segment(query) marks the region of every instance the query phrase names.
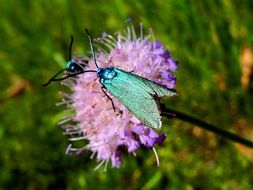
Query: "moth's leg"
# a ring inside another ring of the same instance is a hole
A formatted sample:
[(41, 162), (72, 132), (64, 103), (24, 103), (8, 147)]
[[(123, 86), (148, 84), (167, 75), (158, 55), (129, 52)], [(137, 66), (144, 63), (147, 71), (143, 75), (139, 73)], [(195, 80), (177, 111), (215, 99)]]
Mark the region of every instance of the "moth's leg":
[(102, 86), (101, 88), (103, 92), (107, 97), (110, 101), (111, 101), (114, 112), (116, 112), (116, 111), (113, 101), (110, 96), (106, 93), (106, 90), (105, 92), (106, 87)]

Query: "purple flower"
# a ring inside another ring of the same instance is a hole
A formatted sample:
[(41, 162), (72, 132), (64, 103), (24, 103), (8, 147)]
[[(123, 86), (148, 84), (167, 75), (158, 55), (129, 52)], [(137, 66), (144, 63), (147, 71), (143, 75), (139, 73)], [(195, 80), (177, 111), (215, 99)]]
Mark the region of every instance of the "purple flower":
[[(95, 156), (99, 164), (97, 168), (104, 164), (106, 169), (108, 162), (112, 162), (112, 167), (120, 167), (121, 163), (121, 147), (125, 148), (130, 153), (135, 154), (142, 144), (144, 147), (153, 149), (159, 165), (158, 157), (154, 148), (155, 144), (161, 144), (167, 135), (164, 134), (158, 135), (154, 130), (147, 126), (142, 125), (140, 121), (132, 114), (114, 97), (109, 94), (113, 101), (116, 108), (116, 113), (113, 109), (110, 101), (101, 90), (101, 86), (95, 73), (83, 73), (73, 80), (65, 80), (63, 83), (72, 89), (72, 94), (66, 96), (63, 101), (69, 109), (74, 110), (75, 114), (69, 116), (61, 123), (65, 123), (64, 127), (65, 133), (73, 136), (69, 139), (73, 141), (81, 139), (88, 143), (84, 147), (80, 148), (75, 148), (69, 147), (68, 151), (80, 153), (83, 150), (88, 150), (92, 152), (91, 159)], [(101, 38), (96, 40), (104, 45), (102, 47), (106, 47), (110, 50), (102, 50), (96, 53), (96, 58), (100, 67), (104, 67), (113, 66), (136, 74), (166, 86), (169, 88), (174, 88), (176, 80), (172, 73), (177, 69), (177, 64), (171, 56), (169, 51), (165, 50), (160, 41), (150, 42), (150, 36), (142, 36), (137, 39), (134, 27), (128, 27), (124, 33), (119, 33), (114, 37), (105, 33)], [(96, 69), (93, 59), (89, 59), (89, 65), (87, 69)], [(73, 121), (77, 124), (73, 125), (67, 124), (69, 120)]]
[(122, 146), (126, 146), (128, 148), (128, 152), (133, 152), (139, 148), (141, 143), (140, 142), (140, 141), (135, 139), (131, 131), (129, 130), (125, 130), (127, 129), (122, 128), (119, 133), (120, 138), (118, 144)]
[(142, 144), (146, 147), (148, 148), (152, 148), (153, 147), (155, 143), (160, 144), (162, 143), (166, 136), (164, 132), (160, 137), (154, 130), (149, 127), (142, 125), (136, 125), (131, 128), (132, 132), (133, 132), (139, 136), (139, 139), (141, 143)]
[(120, 167), (120, 166), (122, 162), (121, 158), (120, 153), (119, 151), (115, 151), (111, 157), (112, 167)]

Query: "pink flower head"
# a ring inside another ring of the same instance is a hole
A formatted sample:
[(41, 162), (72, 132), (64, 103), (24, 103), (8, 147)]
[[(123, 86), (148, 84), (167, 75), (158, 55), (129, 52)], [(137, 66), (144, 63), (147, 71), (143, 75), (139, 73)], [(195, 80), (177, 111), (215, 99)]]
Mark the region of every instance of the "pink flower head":
[[(145, 126), (114, 97), (107, 91), (107, 93), (113, 101), (116, 111), (113, 110), (112, 104), (108, 97), (103, 92), (96, 73), (84, 73), (79, 75), (73, 80), (64, 81), (64, 84), (68, 86), (72, 89), (73, 93), (66, 96), (70, 101), (64, 100), (69, 108), (75, 110), (75, 114), (70, 116), (61, 123), (67, 134), (72, 135), (71, 141), (83, 139), (88, 143), (82, 148), (76, 149), (69, 146), (68, 151), (72, 152), (75, 151), (79, 153), (83, 150), (88, 150), (92, 152), (92, 158), (95, 156), (100, 163), (98, 167), (104, 163), (107, 165), (110, 160), (113, 167), (118, 167), (122, 164), (121, 155), (121, 147), (126, 149), (130, 153), (134, 153), (142, 146), (153, 149), (155, 153), (154, 145), (162, 143), (166, 136), (165, 134), (158, 135), (154, 130), (147, 126)], [(124, 33), (118, 33), (114, 36), (104, 34), (102, 38), (97, 39), (103, 46), (108, 48), (109, 52), (102, 49), (96, 53), (96, 57), (99, 67), (102, 68), (110, 66), (119, 68), (126, 71), (131, 72), (148, 79), (156, 82), (172, 89), (175, 85), (176, 79), (172, 74), (177, 68), (177, 63), (171, 56), (169, 51), (165, 50), (162, 44), (158, 41), (154, 42), (150, 41), (151, 36), (142, 36), (142, 27), (141, 30), (141, 36), (138, 38), (133, 27), (128, 27)], [(89, 63), (87, 69), (97, 70), (96, 69), (93, 59), (89, 59)], [(75, 125), (66, 124), (68, 119), (78, 123)]]

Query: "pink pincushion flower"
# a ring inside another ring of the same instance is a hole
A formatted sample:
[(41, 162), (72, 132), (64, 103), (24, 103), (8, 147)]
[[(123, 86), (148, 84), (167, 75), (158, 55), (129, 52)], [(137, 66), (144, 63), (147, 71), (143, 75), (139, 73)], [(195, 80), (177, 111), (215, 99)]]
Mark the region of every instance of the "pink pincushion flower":
[[(81, 137), (73, 137), (69, 139), (72, 140), (84, 139), (88, 141), (84, 148), (76, 149), (71, 147), (67, 150), (80, 152), (85, 149), (89, 150), (93, 153), (92, 157), (96, 155), (98, 161), (102, 163), (98, 165), (107, 164), (110, 160), (113, 167), (118, 167), (122, 164), (119, 147), (126, 147), (129, 153), (135, 153), (142, 145), (148, 148), (153, 148), (155, 144), (160, 144), (165, 138), (165, 134), (159, 135), (151, 128), (142, 124), (134, 115), (129, 112), (125, 106), (118, 102), (116, 98), (107, 93), (112, 99), (117, 111), (114, 111), (111, 102), (101, 89), (101, 85), (95, 73), (84, 73), (77, 76), (74, 81), (64, 81), (64, 84), (70, 87), (74, 92), (67, 97), (72, 101), (68, 102), (68, 107), (75, 110), (75, 115), (70, 116), (70, 119), (77, 122), (77, 126), (67, 125), (64, 128), (67, 134), (80, 134), (82, 131)], [(117, 67), (123, 70), (134, 73), (138, 75), (161, 84), (169, 88), (174, 88), (176, 80), (172, 73), (177, 69), (177, 64), (160, 42), (150, 42), (150, 36), (142, 36), (142, 28), (141, 31), (141, 37), (137, 39), (134, 27), (128, 27), (124, 35), (119, 33), (114, 37), (110, 35), (106, 35), (98, 41), (110, 49), (108, 52), (102, 51), (96, 53), (96, 58), (100, 67), (102, 68), (110, 66)], [(87, 69), (91, 69), (96, 70), (94, 62), (90, 59)]]

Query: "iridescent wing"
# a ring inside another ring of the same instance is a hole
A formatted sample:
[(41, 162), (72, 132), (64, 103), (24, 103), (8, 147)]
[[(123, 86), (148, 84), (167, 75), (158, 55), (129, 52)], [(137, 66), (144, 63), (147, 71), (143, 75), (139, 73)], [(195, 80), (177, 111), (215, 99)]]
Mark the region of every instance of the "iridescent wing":
[(172, 96), (176, 95), (176, 92), (154, 82), (134, 74), (121, 70), (115, 67), (114, 70), (117, 74), (114, 78), (109, 81), (105, 81), (102, 83), (112, 95), (116, 98), (132, 113), (144, 124), (153, 128), (160, 129), (162, 124), (161, 121), (160, 111), (156, 101), (156, 97), (168, 96)]

